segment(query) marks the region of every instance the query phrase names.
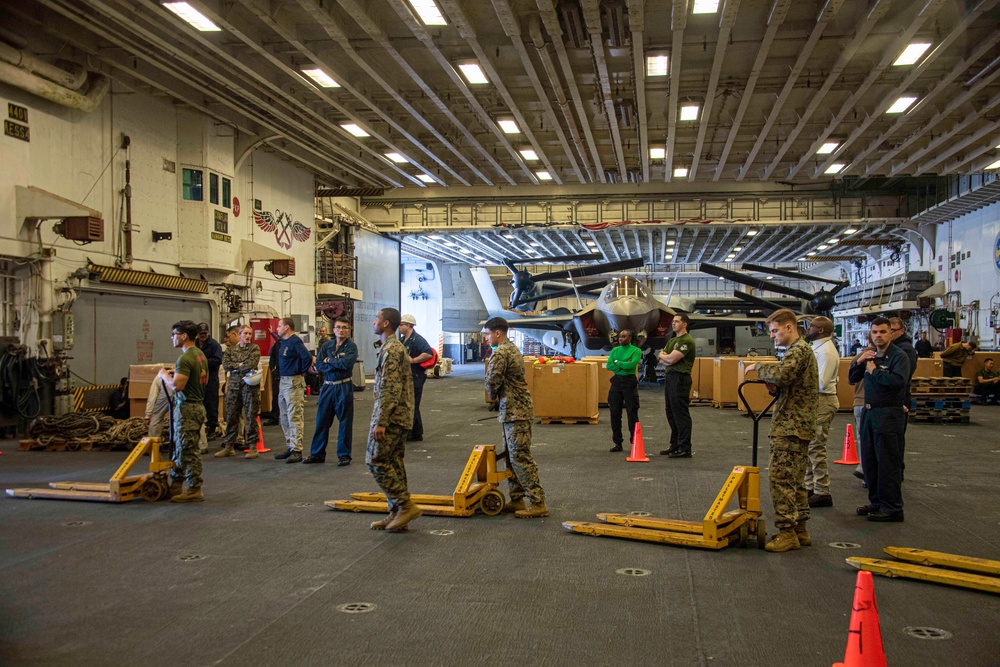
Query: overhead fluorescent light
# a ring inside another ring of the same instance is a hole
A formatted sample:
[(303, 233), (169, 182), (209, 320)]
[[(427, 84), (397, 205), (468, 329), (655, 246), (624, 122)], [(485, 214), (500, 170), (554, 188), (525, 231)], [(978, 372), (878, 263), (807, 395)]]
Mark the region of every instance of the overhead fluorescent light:
[(501, 118), (496, 121), (505, 134), (517, 134), (521, 132), (516, 122), (513, 118)]
[(734, 247), (731, 252), (734, 254), (739, 252), (742, 251), (743, 248), (739, 246), (735, 247)]
[(754, 236), (758, 234), (758, 230), (752, 229), (748, 230), (747, 229), (746, 235), (749, 236)]
[(807, 257), (809, 257), (813, 256), (817, 254), (816, 251), (810, 251), (806, 253)]
[(321, 69), (317, 68), (306, 68), (301, 71), (315, 82), (319, 86), (325, 88), (337, 88), (341, 86)]
[(514, 239), (515, 237), (512, 233), (508, 232), (506, 233), (501, 234), (502, 237), (506, 239)]
[(445, 241), (444, 244), (445, 246), (450, 247), (457, 247), (458, 245), (459, 244), (449, 241)]
[(817, 250), (821, 250), (819, 251), (825, 250), (829, 248), (829, 246), (825, 244), (820, 244), (822, 245), (817, 246)]
[(422, 173), (417, 175), (417, 179), (424, 183), (436, 183), (435, 179), (429, 175), (424, 173)]
[(824, 174), (836, 174), (840, 172), (845, 166), (843, 163), (833, 163), (825, 170)]
[(732, 261), (735, 259), (735, 255), (730, 255), (725, 259), (728, 261)]
[(839, 142), (825, 142), (818, 150), (817, 148), (816, 154), (821, 155), (831, 154), (839, 146)]
[(674, 178), (683, 178), (688, 176), (689, 170), (683, 167), (678, 167), (674, 169), (673, 174)]
[(719, 0), (694, 0), (692, 14), (710, 14), (718, 12)]
[(345, 124), (341, 124), (342, 128), (354, 136), (360, 138), (371, 136), (366, 131), (356, 124), (352, 123), (347, 123)]
[(1000, 160), (996, 160), (998, 161), (992, 163), (989, 165), (985, 167), (985, 169), (990, 170), (1000, 169)]
[(850, 235), (854, 234), (858, 232), (858, 229), (852, 228), (848, 228), (843, 231), (844, 236), (845, 235)]
[(681, 107), (680, 116), (680, 121), (694, 121), (698, 119), (699, 105), (686, 105)]
[(551, 174), (547, 171), (536, 171), (536, 177), (541, 181), (547, 181), (552, 180)]
[(893, 64), (893, 66), (905, 66), (915, 64), (931, 45), (931, 43), (913, 43), (905, 47), (898, 58)]
[(535, 161), (539, 159), (539, 158), (535, 150), (531, 148), (524, 148), (519, 151), (524, 160), (529, 161)]
[(465, 77), (468, 82), (475, 85), (489, 83), (489, 80), (478, 63), (473, 61), (466, 61), (458, 64), (459, 69)]
[(646, 60), (646, 77), (658, 77), (667, 76), (669, 69), (668, 55), (664, 54), (648, 54)]
[(587, 240), (586, 245), (590, 247), (596, 248), (598, 244), (596, 242), (592, 241), (588, 241)]
[(214, 32), (221, 31), (221, 28), (200, 12), (186, 2), (164, 2), (162, 6), (166, 8), (188, 23), (196, 29), (203, 32)]
[(653, 160), (660, 160), (665, 159), (665, 148), (661, 147), (654, 147), (649, 149), (649, 158)]
[(404, 156), (399, 153), (395, 152), (385, 153), (386, 158), (395, 163), (399, 164), (409, 162)]
[(905, 112), (918, 98), (915, 96), (901, 96), (887, 109), (885, 113), (890, 114), (896, 114)]
[(463, 254), (471, 255), (474, 254), (474, 251), (466, 248), (461, 248), (457, 251)]
[(444, 238), (443, 236), (434, 234), (433, 235), (429, 235), (428, 238), (436, 240), (443, 240)]
[(415, 12), (424, 24), (424, 25), (433, 26), (448, 25), (446, 20), (436, 4), (433, 0), (409, 0)]
[(674, 246), (676, 243), (676, 241), (674, 240), (667, 240), (666, 243), (667, 246)]

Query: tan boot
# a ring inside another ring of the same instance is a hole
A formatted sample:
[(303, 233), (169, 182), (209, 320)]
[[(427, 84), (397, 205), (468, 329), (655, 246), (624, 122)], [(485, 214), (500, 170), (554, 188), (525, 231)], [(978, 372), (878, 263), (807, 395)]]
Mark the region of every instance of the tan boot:
[(235, 452), (232, 446), (226, 446), (222, 448), (222, 449), (215, 453), (214, 457), (217, 458), (231, 457), (235, 456)]
[(172, 498), (173, 497), (179, 495), (183, 492), (183, 482), (171, 482), (169, 488), (168, 497)]
[(196, 487), (192, 488), (189, 488), (188, 491), (172, 497), (170, 501), (174, 503), (182, 503), (199, 502), (204, 501), (204, 497), (202, 493), (201, 487)]
[(783, 529), (765, 545), (765, 550), (769, 552), (783, 552), (791, 550), (797, 550), (801, 547), (794, 529)]
[(505, 513), (515, 513), (518, 511), (524, 511), (526, 508), (525, 502), (523, 498), (519, 498), (521, 499), (511, 501), (504, 506), (503, 511)]
[(804, 547), (811, 545), (811, 538), (806, 527), (806, 521), (796, 523), (794, 529), (799, 545)]
[(517, 511), (515, 513), (515, 518), (539, 518), (548, 516), (549, 512), (545, 502), (539, 503), (532, 503), (529, 508)]
[(245, 459), (254, 459), (259, 457), (259, 454), (254, 445), (247, 450), (245, 454)]
[[(398, 512), (396, 508), (393, 508), (385, 518), (371, 522), (370, 527), (373, 530), (385, 530), (390, 521), (395, 517)], [(403, 526), (400, 531), (408, 530), (406, 526)]]
[(411, 500), (397, 510), (396, 515), (391, 518), (385, 529), (388, 532), (401, 532), (409, 522), (421, 516), (423, 511)]

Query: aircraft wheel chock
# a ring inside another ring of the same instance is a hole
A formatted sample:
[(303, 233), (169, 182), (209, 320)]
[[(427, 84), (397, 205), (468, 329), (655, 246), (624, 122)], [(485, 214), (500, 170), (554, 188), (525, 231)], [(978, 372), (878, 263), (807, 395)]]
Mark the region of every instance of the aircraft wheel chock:
[(152, 478), (144, 482), (140, 490), (140, 496), (147, 502), (156, 502), (165, 498), (169, 491), (169, 487), (160, 479)]
[(493, 489), (485, 494), (480, 503), (480, 508), (484, 514), (491, 516), (497, 515), (501, 513), (505, 504), (505, 499), (502, 493)]
[(757, 546), (760, 549), (764, 549), (766, 542), (766, 531), (764, 519), (760, 518), (756, 520), (755, 527)]
[(739, 547), (745, 548), (748, 546), (750, 529), (748, 523), (744, 523), (740, 528), (739, 533)]

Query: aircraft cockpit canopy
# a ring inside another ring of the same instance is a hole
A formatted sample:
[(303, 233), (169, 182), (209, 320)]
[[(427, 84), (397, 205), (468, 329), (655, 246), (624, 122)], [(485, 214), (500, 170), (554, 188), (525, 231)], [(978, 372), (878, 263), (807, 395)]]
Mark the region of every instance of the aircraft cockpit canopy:
[(615, 279), (612, 283), (608, 296), (608, 300), (613, 300), (626, 297), (633, 298), (648, 299), (648, 292), (643, 284), (631, 276), (622, 276)]

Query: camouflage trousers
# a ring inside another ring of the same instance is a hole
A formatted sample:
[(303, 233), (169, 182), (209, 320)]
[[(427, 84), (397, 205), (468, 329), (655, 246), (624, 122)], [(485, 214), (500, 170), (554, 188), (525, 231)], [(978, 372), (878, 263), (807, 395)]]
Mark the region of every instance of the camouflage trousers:
[(200, 434), (202, 426), (207, 418), (203, 403), (176, 402), (173, 412), (174, 447), (172, 459), (174, 464), (172, 475), (174, 481), (186, 480), (189, 489), (202, 486), (202, 457), (200, 449)]
[(390, 424), (386, 428), (382, 442), (377, 442), (374, 438), (374, 424), (371, 429), (366, 448), (366, 463), (377, 484), (386, 495), (390, 511), (409, 502), (410, 496), (408, 489), (404, 461), (405, 445), (408, 429), (398, 425)]
[(234, 447), (238, 441), (254, 446), (258, 438), (257, 416), (259, 412), (260, 400), (259, 386), (249, 386), (240, 378), (238, 382), (229, 382), (225, 396), (225, 409), (226, 435), (222, 444), (227, 447)]
[(830, 495), (830, 482), (827, 455), (827, 449), (830, 427), (833, 419), (839, 409), (839, 400), (836, 394), (820, 394), (817, 406), (816, 417), (816, 429), (814, 437), (808, 445), (808, 461), (805, 474), (804, 483), (807, 492), (811, 490), (820, 495)]
[(512, 502), (523, 499), (527, 495), (532, 505), (544, 503), (545, 495), (539, 481), (538, 469), (530, 450), (531, 440), (531, 420), (517, 420), (510, 422), (503, 422), (504, 439), (510, 467), (514, 475), (508, 478), (509, 494)]
[(808, 441), (792, 436), (770, 436), (771, 449), (769, 477), (770, 488), (775, 514), (774, 524), (779, 530), (792, 528), (795, 524), (807, 521), (810, 516), (807, 493), (804, 486)]

